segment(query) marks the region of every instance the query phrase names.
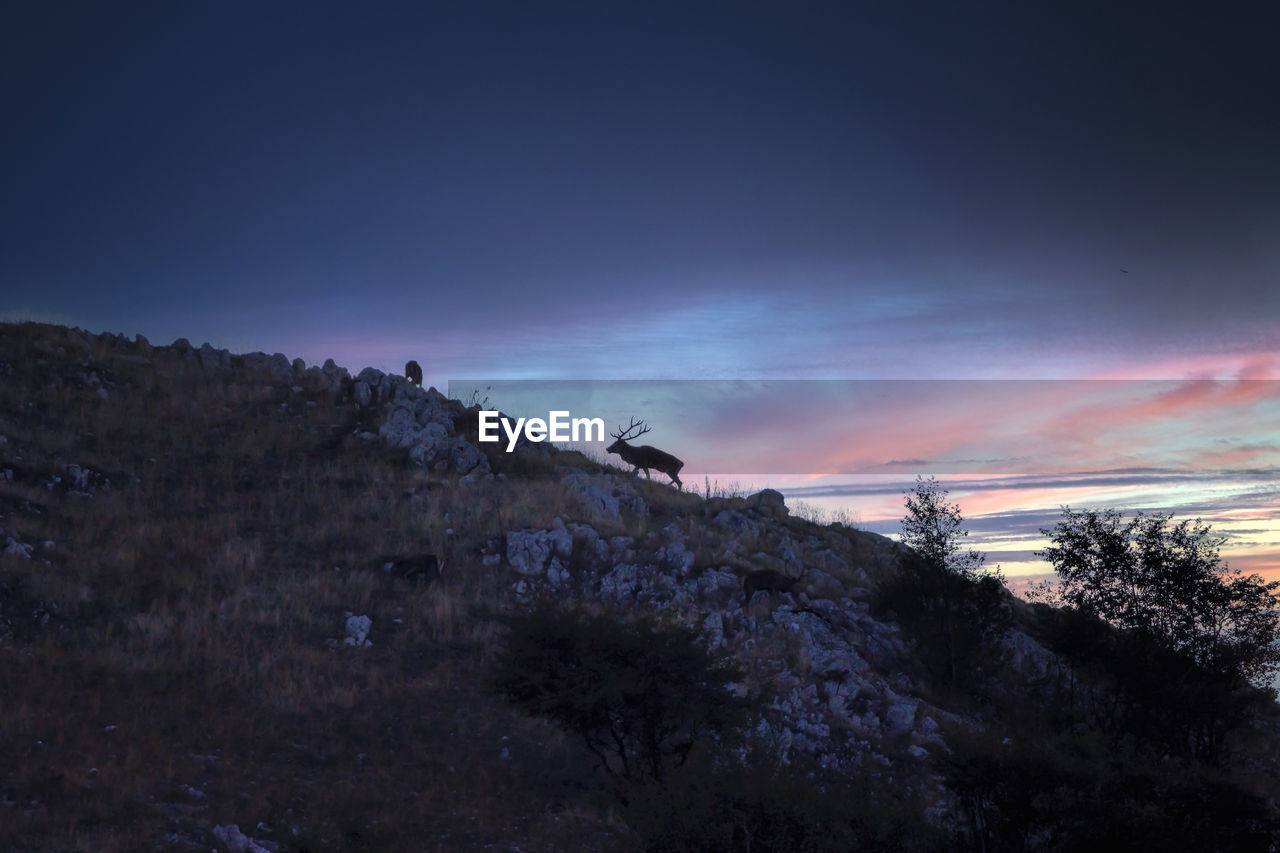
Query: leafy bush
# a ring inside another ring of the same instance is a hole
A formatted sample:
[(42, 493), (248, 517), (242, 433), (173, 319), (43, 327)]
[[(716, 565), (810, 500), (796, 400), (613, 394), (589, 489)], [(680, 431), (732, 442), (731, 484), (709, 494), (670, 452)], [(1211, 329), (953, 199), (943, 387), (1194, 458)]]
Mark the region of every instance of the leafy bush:
[(1205, 669), (1266, 687), (1280, 668), (1280, 608), (1274, 594), (1280, 581), (1265, 583), (1257, 576), (1231, 572), (1218, 556), (1223, 537), (1212, 537), (1210, 525), (1185, 520), (1173, 526), (1169, 515), (1138, 513), (1131, 521), (1115, 510), (1075, 512), (1064, 506), (1062, 520), (1051, 530), (1042, 530), (1054, 543), (1040, 554), (1053, 565), (1061, 580), (1055, 595), (1062, 603), (1097, 615), (1118, 628), (1150, 636), (1172, 649), (1184, 653)]
[(1087, 736), (1005, 737), (956, 731), (947, 735), (952, 750), (942, 768), (960, 804), (960, 830), (953, 849), (988, 851), (1088, 851), (1102, 849), (1134, 851), (1209, 850), (1272, 850), (1280, 836), (1273, 814), (1262, 799), (1200, 769), (1193, 773), (1155, 761), (1123, 744)]
[(563, 607), (554, 602), (539, 601), (505, 619), (510, 633), (496, 663), (496, 683), (503, 694), (531, 715), (546, 717), (580, 736), (625, 802), (629, 786), (650, 781), (662, 784), (671, 768), (682, 766), (698, 741), (732, 739), (736, 727), (746, 722), (747, 703), (726, 688), (742, 674), (722, 656), (710, 652), (697, 630), (652, 616), (613, 610), (590, 611), (581, 606)]
[(875, 605), (882, 616), (891, 614), (915, 641), (920, 659), (932, 677), (948, 685), (955, 685), (986, 669), (998, 660), (998, 641), (1012, 623), (1010, 598), (999, 576), (956, 573), (920, 559), (903, 559), (897, 574), (882, 584)]
[(1046, 646), (1069, 660), (1078, 673), (1088, 675), (1089, 691), (1060, 706), (1060, 713), (1071, 719), (1073, 705), (1084, 711), (1083, 723), (1114, 736), (1127, 736), (1151, 747), (1154, 753), (1178, 755), (1210, 762), (1216, 761), (1227, 734), (1248, 720), (1253, 709), (1267, 699), (1265, 692), (1252, 689), (1226, 673), (1203, 668), (1186, 652), (1172, 649), (1148, 633), (1120, 631), (1088, 612), (1037, 605), (1036, 633)]

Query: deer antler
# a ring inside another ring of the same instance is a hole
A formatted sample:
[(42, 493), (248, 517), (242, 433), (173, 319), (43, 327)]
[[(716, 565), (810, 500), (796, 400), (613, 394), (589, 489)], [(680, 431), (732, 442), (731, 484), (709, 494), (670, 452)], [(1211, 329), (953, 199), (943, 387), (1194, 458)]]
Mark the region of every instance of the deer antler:
[[(645, 426), (643, 420), (638, 421), (632, 416), (631, 422), (626, 429), (620, 428), (618, 432), (610, 434), (613, 438), (626, 441), (636, 438), (650, 431), (651, 427)], [(632, 435), (631, 431), (638, 427), (644, 427)]]

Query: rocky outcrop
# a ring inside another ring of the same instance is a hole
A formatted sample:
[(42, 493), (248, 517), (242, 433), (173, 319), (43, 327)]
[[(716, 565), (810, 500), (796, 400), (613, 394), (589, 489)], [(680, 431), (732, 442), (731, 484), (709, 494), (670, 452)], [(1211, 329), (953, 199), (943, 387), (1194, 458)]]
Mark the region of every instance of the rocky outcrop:
[[(736, 655), (752, 673), (752, 682), (764, 692), (769, 712), (755, 733), (785, 755), (797, 750), (811, 754), (823, 765), (854, 765), (868, 758), (883, 764), (904, 755), (922, 765), (934, 750), (945, 749), (937, 723), (955, 716), (916, 697), (910, 677), (912, 648), (895, 623), (874, 618), (868, 605), (870, 571), (852, 562), (856, 554), (847, 537), (780, 535), (767, 519), (786, 517), (775, 491), (735, 500), (739, 509), (722, 509), (708, 519), (672, 522), (641, 537), (604, 537), (591, 525), (556, 520), (549, 528), (509, 531), (501, 556), (513, 574), (512, 588), (520, 600), (545, 590), (563, 598), (668, 612), (702, 628), (708, 644)], [(762, 568), (805, 572), (801, 583), (791, 592), (744, 606), (740, 580), (747, 571)], [(562, 477), (602, 519), (617, 519), (612, 509), (621, 487), (608, 474), (592, 478), (578, 471)], [(1024, 634), (1015, 641), (1025, 661), (1050, 654)], [(740, 555), (743, 530), (769, 544), (767, 549)], [(876, 559), (883, 549), (874, 545), (861, 549)], [(858, 540), (879, 540), (874, 534), (857, 533)]]
[(475, 444), (455, 434), (455, 419), (458, 404), (447, 399), (433, 388), (424, 390), (403, 377), (387, 375), (368, 367), (358, 375), (354, 386), (356, 401), (367, 407), (379, 401), (386, 402), (386, 415), (377, 435), (388, 445), (408, 451), (408, 458), (413, 464), (439, 471), (465, 475), (490, 473), (488, 460)]

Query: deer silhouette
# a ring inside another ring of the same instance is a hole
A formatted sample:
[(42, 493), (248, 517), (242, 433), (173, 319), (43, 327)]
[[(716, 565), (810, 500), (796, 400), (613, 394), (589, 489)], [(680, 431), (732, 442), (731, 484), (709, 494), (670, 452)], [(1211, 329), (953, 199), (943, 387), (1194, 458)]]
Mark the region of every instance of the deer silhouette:
[(421, 387), (423, 379), (423, 375), (420, 365), (414, 360), (409, 360), (405, 366), (405, 376), (413, 383)]
[(650, 431), (651, 427), (645, 426), (643, 421), (638, 421), (633, 417), (628, 427), (610, 434), (616, 440), (605, 451), (618, 454), (625, 463), (633, 465), (633, 474), (637, 475), (643, 469), (647, 478), (651, 479), (650, 469), (658, 470), (671, 478), (678, 488), (683, 489), (678, 473), (685, 463), (672, 455), (648, 445), (634, 446), (626, 442)]

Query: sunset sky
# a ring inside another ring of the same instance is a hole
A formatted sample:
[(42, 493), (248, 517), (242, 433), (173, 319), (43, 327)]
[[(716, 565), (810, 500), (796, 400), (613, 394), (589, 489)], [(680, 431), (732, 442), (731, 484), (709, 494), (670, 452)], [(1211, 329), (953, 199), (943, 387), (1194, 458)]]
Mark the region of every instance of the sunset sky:
[[(994, 552), (1026, 552), (1026, 533), (1061, 504), (1107, 503), (1202, 513), (1233, 532), (1233, 565), (1277, 565), (1277, 392), (1280, 367), (1280, 127), (1275, 13), (1256, 3), (1141, 10), (1120, 4), (873, 3), (754, 4), (12, 3), (0, 9), (0, 316), (225, 346), (397, 371), (412, 357), (438, 387), (452, 379), (1231, 380), (1166, 388), (1143, 401), (1059, 404), (1055, 384), (984, 406), (915, 400), (904, 382), (859, 425), (795, 404), (828, 438), (819, 448), (787, 439), (777, 423), (766, 480), (813, 504), (854, 506), (872, 530), (901, 508), (900, 482), (920, 473), (955, 477), (954, 494)], [(892, 482), (815, 476), (893, 460), (918, 460)], [(1024, 464), (1000, 471), (946, 464), (976, 450)], [(697, 443), (672, 447), (692, 471), (712, 471)], [(722, 433), (742, 426), (723, 412)], [(856, 446), (858, 459), (829, 455)], [(1105, 432), (1105, 453), (1088, 438)]]

